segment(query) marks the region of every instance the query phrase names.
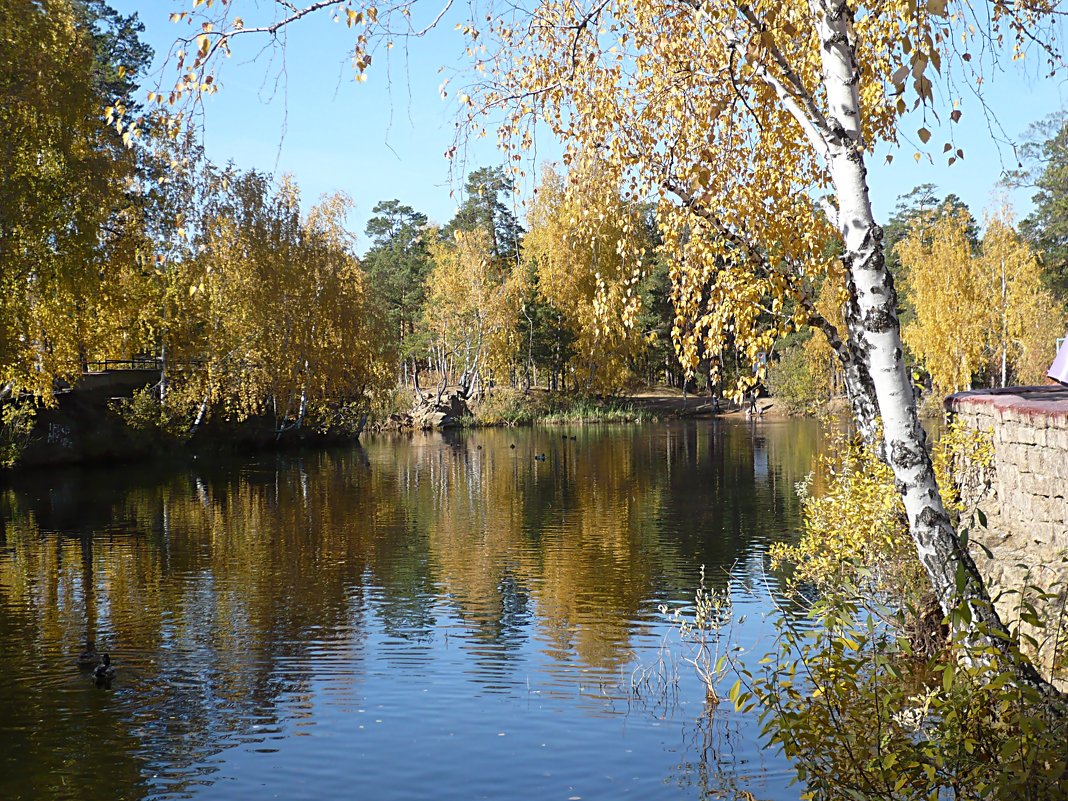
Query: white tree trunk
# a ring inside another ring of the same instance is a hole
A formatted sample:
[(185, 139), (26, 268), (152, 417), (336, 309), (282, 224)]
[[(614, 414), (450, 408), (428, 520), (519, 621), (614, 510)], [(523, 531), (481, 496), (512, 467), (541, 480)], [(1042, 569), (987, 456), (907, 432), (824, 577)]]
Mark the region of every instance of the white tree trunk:
[(966, 604), (970, 619), (957, 617), (957, 626), (971, 647), (992, 647), (1008, 658), (1024, 680), (1051, 690), (1031, 667), (1022, 668), (1009, 654), (1009, 636), (991, 601), (979, 571), (958, 537), (943, 504), (926, 444), (926, 436), (918, 418), (913, 390), (904, 362), (893, 279), (885, 265), (881, 229), (875, 222), (871, 207), (860, 121), (860, 106), (856, 90), (858, 79), (845, 6), (825, 4), (813, 0), (813, 13), (822, 47), (823, 81), (829, 107), (826, 156), (838, 202), (837, 223), (845, 247), (844, 260), (852, 302), (847, 310), (847, 325), (854, 349), (867, 354), (869, 372), (882, 423), (886, 455), (906, 510), (911, 537), (942, 609), (948, 614)]
[(209, 397), (206, 393), (201, 403), (191, 429), (191, 433), (195, 434), (203, 422), (208, 408)]

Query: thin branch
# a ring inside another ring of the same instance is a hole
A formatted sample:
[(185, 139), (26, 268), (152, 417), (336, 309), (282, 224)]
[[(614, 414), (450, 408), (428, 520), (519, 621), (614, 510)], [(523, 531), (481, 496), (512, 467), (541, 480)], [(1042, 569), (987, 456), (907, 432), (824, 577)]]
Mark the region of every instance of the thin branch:
[(602, 0), (602, 2), (588, 13), (581, 21), (574, 25), (570, 26), (564, 26), (565, 30), (569, 28), (574, 29), (575, 33), (572, 43), (571, 52), (571, 73), (568, 79), (569, 81), (573, 79), (577, 70), (578, 65), (577, 60), (577, 50), (579, 41), (582, 34), (587, 28), (590, 22), (599, 15), (604, 8), (608, 4), (609, 0)]
[[(773, 41), (769, 44), (766, 40), (763, 44), (793, 91), (788, 91), (783, 84), (779, 84), (779, 91), (791, 97), (803, 107), (806, 115), (810, 119), (813, 126), (825, 132), (829, 132), (831, 127), (826, 118), (815, 102), (813, 96), (783, 53)], [(768, 32), (767, 25), (744, 3), (739, 3), (738, 8), (747, 21), (761, 34)]]

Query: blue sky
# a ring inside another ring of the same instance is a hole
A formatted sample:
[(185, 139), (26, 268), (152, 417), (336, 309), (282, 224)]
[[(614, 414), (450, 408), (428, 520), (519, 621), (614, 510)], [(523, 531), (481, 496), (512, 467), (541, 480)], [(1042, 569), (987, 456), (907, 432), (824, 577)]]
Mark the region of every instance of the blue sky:
[[(240, 41), (220, 72), (221, 93), (204, 101), (203, 134), (208, 156), (217, 163), (235, 162), (238, 166), (294, 175), (307, 201), (340, 189), (357, 203), (349, 224), (360, 235), (376, 201), (397, 198), (443, 224), (453, 217), (464, 170), (502, 161), (493, 137), (472, 142), (451, 162), (444, 154), (456, 139), (454, 91), (443, 100), (439, 90), (444, 78), (452, 78), (463, 65), (464, 40), (449, 21), (404, 52), (400, 47), (377, 53), (365, 83), (355, 83), (347, 55), (354, 31), (321, 15), (289, 28), (284, 71), (276, 54), (260, 53), (251, 40)], [(942, 156), (915, 162), (911, 146), (877, 150), (870, 163), (870, 180), (877, 217), (885, 221), (900, 195), (925, 181), (937, 184), (942, 194), (954, 192), (964, 199), (977, 217), (998, 203), (997, 184), (1003, 168), (1015, 166), (1011, 147), (994, 143), (979, 107), (964, 105), (962, 122), (955, 127), (956, 145), (964, 149), (966, 158), (948, 169)], [(987, 84), (987, 102), (1010, 138), (1017, 138), (1029, 124), (1068, 104), (1068, 85), (1062, 80), (1037, 77), (1037, 65), (1025, 61)], [(170, 12), (186, 9), (188, 0), (112, 0), (112, 5), (123, 12), (138, 11), (159, 62), (177, 35), (190, 33), (188, 28), (168, 22)], [(158, 64), (151, 78), (166, 88), (174, 84), (174, 71)], [(1020, 218), (1029, 210), (1029, 191), (1017, 191), (1010, 197)], [(555, 149), (542, 146), (542, 156), (554, 157)], [(886, 152), (894, 152), (893, 165), (885, 165)], [(932, 144), (944, 141), (936, 130)], [(535, 164), (529, 164), (527, 173), (536, 174)]]

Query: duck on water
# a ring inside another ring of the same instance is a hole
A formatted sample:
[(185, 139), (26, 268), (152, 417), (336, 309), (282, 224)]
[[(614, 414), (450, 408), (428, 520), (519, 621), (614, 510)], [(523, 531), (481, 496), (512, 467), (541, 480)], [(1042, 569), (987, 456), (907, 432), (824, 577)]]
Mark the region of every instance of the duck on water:
[(110, 687), (113, 678), (115, 674), (115, 668), (112, 666), (109, 654), (106, 653), (102, 655), (101, 664), (97, 665), (93, 672), (94, 679), (98, 687)]

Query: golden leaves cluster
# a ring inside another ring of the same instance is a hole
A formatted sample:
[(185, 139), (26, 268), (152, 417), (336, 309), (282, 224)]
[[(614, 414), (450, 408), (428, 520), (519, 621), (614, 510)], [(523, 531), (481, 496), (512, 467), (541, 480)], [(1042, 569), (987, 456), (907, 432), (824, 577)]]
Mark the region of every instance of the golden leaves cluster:
[(270, 411), (281, 425), (302, 419), (311, 405), (359, 398), (387, 380), (388, 348), (367, 281), (352, 250), (352, 241), (343, 224), (351, 202), (341, 194), (326, 198), (303, 216), (297, 186), (285, 178), (275, 190), (267, 177), (256, 174), (230, 175), (223, 173), (209, 187), (214, 200), (205, 210), (197, 236), (197, 255), (173, 266), (180, 276), (176, 283), (189, 291), (175, 293), (166, 335), (180, 394), (190, 406), (204, 403), (236, 419)]
[(528, 232), (523, 241), (523, 258), (534, 265), (538, 295), (561, 312), (566, 327), (575, 334), (575, 354), (571, 367), (582, 384), (598, 391), (615, 391), (632, 382), (635, 361), (645, 347), (645, 340), (634, 324), (642, 305), (639, 287), (651, 249), (648, 227), (637, 204), (622, 200), (616, 179), (594, 155), (586, 155), (574, 161), (566, 176), (547, 166), (528, 213)]
[(73, 3), (62, 0), (46, 5), (2, 0), (0, 10), (5, 22), (1, 35), (6, 96), (0, 107), (0, 138), (4, 143), (0, 175), (0, 353), (0, 388), (16, 392), (24, 390), (50, 400), (54, 379), (75, 377), (88, 354), (106, 347), (114, 310), (123, 293), (120, 276), (134, 270), (134, 225), (137, 212), (127, 196), (135, 161), (104, 117), (104, 100), (94, 81), (94, 44)]
[[(624, 182), (625, 199), (658, 198), (667, 259), (672, 259), (681, 317), (675, 331), (680, 355), (688, 369), (735, 342), (746, 359), (768, 351), (772, 341), (791, 326), (781, 314), (797, 311), (793, 323), (803, 324), (815, 315), (812, 300), (830, 260), (825, 256), (827, 239), (840, 237), (819, 204), (831, 183), (825, 156), (828, 137), (838, 136), (826, 94), (826, 80), (812, 4), (801, 0), (658, 2), (651, 0), (545, 0), (488, 23), (488, 38), (500, 44), (481, 54), (476, 68), (482, 77), (469, 121), (478, 126), (481, 114), (499, 115), (501, 144), (517, 152), (531, 145), (536, 127), (547, 128), (564, 143), (566, 163), (594, 150)], [(970, 6), (946, 1), (889, 0), (836, 11), (849, 15), (849, 43), (857, 69), (853, 78), (861, 107), (859, 149), (868, 153), (880, 142), (897, 143), (904, 115), (919, 109), (933, 119), (938, 85), (951, 86), (950, 73), (975, 77), (978, 64), (968, 51), (975, 38), (988, 33), (976, 27)], [(926, 118), (919, 139), (930, 140), (932, 122)], [(964, 155), (947, 144), (951, 159)]]
[(974, 253), (967, 235), (969, 220), (967, 211), (945, 209), (939, 214), (918, 219), (897, 249), (905, 270), (906, 290), (916, 317), (904, 327), (903, 338), (910, 350), (921, 360), (939, 391), (952, 392), (971, 388), (973, 379), (983, 372), (991, 384), (1003, 384), (1008, 377), (1027, 382), (1039, 382), (1055, 352), (1055, 339), (1064, 333), (1065, 313), (1044, 286), (1038, 260), (1011, 226), (1011, 219), (1004, 213), (991, 219), (979, 252)]
[(519, 344), (514, 325), (521, 301), (521, 284), (516, 271), (508, 269), (508, 265), (493, 257), (489, 233), (482, 228), (467, 231), (457, 231), (452, 240), (436, 241), (429, 247), (433, 264), (427, 280), (426, 324), (442, 361), (450, 361), (463, 372), (506, 374), (509, 367), (515, 362)]

